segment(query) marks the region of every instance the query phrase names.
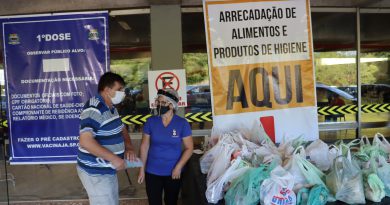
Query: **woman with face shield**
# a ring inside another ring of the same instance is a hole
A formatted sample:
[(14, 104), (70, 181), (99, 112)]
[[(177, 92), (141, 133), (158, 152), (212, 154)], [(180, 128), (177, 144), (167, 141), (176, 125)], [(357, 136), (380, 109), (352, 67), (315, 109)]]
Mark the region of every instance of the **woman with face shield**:
[(177, 92), (171, 89), (159, 90), (155, 101), (155, 116), (150, 117), (144, 125), (143, 134), (140, 150), (140, 156), (145, 166), (141, 168), (138, 178), (138, 182), (141, 183), (145, 180), (148, 199), (150, 205), (162, 205), (162, 193), (164, 193), (164, 201), (166, 205), (176, 205), (181, 184), (181, 174), (184, 166), (191, 156), (193, 149), (193, 145), (192, 134), (190, 126), (186, 119), (175, 114), (178, 107), (179, 98)]

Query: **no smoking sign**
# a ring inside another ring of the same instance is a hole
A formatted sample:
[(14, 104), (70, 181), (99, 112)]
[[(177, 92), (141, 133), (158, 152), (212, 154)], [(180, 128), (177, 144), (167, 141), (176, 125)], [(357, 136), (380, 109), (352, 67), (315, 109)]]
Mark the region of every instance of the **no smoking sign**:
[(180, 86), (180, 81), (178, 77), (174, 73), (170, 72), (162, 72), (155, 80), (155, 84), (156, 90), (161, 89), (173, 89), (177, 91), (179, 90)]
[(173, 89), (177, 91), (179, 96), (179, 101), (178, 106), (181, 107), (186, 107), (187, 105), (186, 82), (185, 70), (183, 69), (179, 69), (175, 70), (167, 70), (149, 71), (148, 74), (148, 82), (150, 104), (150, 108), (154, 108), (154, 99), (155, 99), (157, 95), (157, 91), (160, 89)]

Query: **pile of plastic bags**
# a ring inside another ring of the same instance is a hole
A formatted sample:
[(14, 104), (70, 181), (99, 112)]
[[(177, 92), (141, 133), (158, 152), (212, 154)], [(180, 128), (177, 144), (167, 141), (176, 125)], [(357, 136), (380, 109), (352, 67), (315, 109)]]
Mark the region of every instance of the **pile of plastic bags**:
[(216, 203), (224, 198), (226, 205), (254, 205), (258, 204), (267, 205), (321, 205), (338, 200), (350, 204), (365, 204), (366, 200), (379, 202), (386, 196), (390, 196), (390, 164), (388, 163), (390, 154), (390, 143), (379, 133), (374, 136), (372, 143), (365, 137), (346, 143), (339, 141), (332, 145), (328, 145), (320, 140), (306, 142), (300, 137), (282, 143), (277, 146), (272, 142), (258, 124), (254, 124), (252, 130), (246, 131), (230, 131), (219, 135), (218, 139), (213, 139), (214, 144), (200, 159), (201, 172), (207, 175), (207, 184), (206, 197), (209, 203)]

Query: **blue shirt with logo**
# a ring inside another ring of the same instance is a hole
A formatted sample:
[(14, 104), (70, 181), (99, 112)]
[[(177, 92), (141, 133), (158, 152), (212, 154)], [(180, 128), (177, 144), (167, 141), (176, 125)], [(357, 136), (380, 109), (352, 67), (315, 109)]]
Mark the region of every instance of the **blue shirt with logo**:
[(166, 128), (162, 121), (162, 117), (158, 116), (154, 116), (150, 117), (144, 125), (143, 132), (150, 136), (150, 143), (146, 165), (146, 172), (156, 175), (163, 176), (170, 176), (175, 166), (181, 158), (182, 150), (182, 142), (183, 138), (193, 135), (190, 126), (186, 119), (185, 119), (174, 114), (171, 121)]

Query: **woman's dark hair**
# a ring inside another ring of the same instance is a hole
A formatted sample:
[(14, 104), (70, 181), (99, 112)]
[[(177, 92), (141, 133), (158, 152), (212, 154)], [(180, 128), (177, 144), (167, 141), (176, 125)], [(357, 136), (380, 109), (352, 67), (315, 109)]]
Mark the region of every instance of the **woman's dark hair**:
[(117, 82), (124, 86), (125, 84), (124, 80), (120, 75), (110, 72), (105, 72), (100, 78), (98, 85), (98, 92), (99, 92), (103, 91), (105, 87), (110, 87), (111, 89), (114, 85), (116, 81)]

